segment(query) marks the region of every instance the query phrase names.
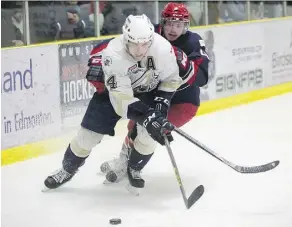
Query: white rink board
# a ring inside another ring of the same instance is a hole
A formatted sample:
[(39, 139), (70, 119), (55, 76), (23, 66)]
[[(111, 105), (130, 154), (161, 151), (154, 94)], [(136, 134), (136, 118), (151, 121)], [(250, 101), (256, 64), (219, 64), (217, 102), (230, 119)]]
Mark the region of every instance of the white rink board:
[(278, 84), (285, 82), (292, 81), (292, 21), (288, 21), (284, 20), (281, 24), (276, 23), (276, 21), (270, 23), (268, 27), (265, 30), (265, 46), (267, 47), (265, 50), (266, 84), (267, 86), (271, 85)]
[(1, 75), (2, 85), (1, 90), (2, 112), (1, 126), (2, 134), (2, 145), (1, 149), (18, 146), (24, 144), (35, 142), (47, 138), (49, 138), (61, 132), (60, 110), (59, 101), (59, 82), (57, 48), (56, 44), (47, 46), (8, 50), (2, 50), (1, 63)]
[[(217, 26), (206, 28), (200, 28), (191, 30), (198, 33), (205, 40), (207, 53), (209, 53), (211, 63), (208, 65), (213, 69), (209, 73), (210, 79), (207, 87), (201, 89), (201, 97), (203, 101), (230, 96), (290, 81), (292, 81), (292, 19), (286, 19), (284, 20), (271, 21), (252, 23), (248, 24)], [(274, 68), (275, 62), (277, 62), (277, 66)]]

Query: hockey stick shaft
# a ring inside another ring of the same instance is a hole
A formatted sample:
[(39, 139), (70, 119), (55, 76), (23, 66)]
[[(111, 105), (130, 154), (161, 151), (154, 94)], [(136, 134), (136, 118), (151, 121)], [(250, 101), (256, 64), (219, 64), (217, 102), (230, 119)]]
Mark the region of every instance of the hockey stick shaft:
[(186, 196), (185, 190), (183, 185), (182, 182), (178, 169), (173, 153), (168, 140), (166, 135), (164, 135), (165, 144), (170, 158), (177, 181), (179, 185), (182, 196), (186, 207), (189, 208), (188, 205), (188, 200)]
[(278, 160), (262, 165), (249, 167), (236, 165), (219, 155), (209, 148), (200, 142), (183, 131), (180, 129), (176, 128), (173, 130), (189, 141), (202, 149), (212, 156), (230, 167), (234, 170), (241, 173), (258, 173), (268, 171), (273, 169), (277, 166), (278, 166), (280, 162)]
[(189, 141), (202, 149), (217, 159), (224, 163), (233, 168), (235, 168), (236, 165), (227, 160), (219, 155), (203, 144), (197, 140), (186, 133), (180, 129), (178, 128), (176, 128), (173, 130), (183, 137)]

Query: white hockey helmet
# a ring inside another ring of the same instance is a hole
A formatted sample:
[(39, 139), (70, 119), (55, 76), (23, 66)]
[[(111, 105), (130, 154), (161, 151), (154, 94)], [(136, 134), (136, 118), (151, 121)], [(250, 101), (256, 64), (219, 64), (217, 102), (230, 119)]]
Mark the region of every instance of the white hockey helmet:
[(154, 27), (149, 18), (144, 14), (142, 15), (136, 15), (138, 16), (130, 15), (128, 16), (123, 26), (123, 35), (125, 43), (131, 42), (136, 44), (141, 43), (146, 43), (153, 40), (154, 28)]

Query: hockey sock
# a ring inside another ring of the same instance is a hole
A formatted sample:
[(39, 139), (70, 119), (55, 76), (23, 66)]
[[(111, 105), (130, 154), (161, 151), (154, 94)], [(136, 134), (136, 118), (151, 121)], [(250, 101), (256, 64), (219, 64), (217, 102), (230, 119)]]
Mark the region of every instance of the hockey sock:
[(64, 155), (64, 157), (62, 163), (64, 169), (69, 173), (75, 173), (78, 169), (78, 168), (84, 164), (87, 157), (79, 157), (74, 154), (71, 149), (69, 143), (69, 145)]
[(128, 165), (131, 168), (138, 171), (142, 170), (151, 158), (153, 154), (153, 153), (148, 155), (144, 155), (139, 153), (135, 148), (133, 148), (129, 158)]

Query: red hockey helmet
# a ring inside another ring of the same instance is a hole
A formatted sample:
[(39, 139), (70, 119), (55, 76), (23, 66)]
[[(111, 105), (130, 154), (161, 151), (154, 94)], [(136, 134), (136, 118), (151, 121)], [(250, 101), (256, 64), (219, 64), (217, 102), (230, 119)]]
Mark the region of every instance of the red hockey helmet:
[(190, 22), (190, 16), (189, 12), (184, 4), (171, 2), (167, 4), (162, 11), (161, 16), (162, 24), (164, 24), (166, 20), (175, 21), (182, 21), (188, 24), (186, 25), (188, 26)]

